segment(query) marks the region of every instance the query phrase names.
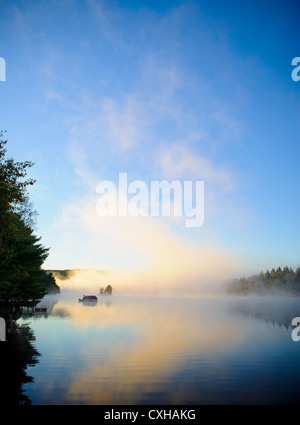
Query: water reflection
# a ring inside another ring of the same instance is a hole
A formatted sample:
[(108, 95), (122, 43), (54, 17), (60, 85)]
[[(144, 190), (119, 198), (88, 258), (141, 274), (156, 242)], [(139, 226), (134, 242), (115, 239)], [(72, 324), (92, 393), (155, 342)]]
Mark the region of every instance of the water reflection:
[[(264, 320), (275, 317), (281, 323), (288, 324), (289, 316), (276, 316), (279, 307), (272, 300), (267, 311), (266, 304), (247, 300), (219, 298), (189, 299), (146, 298), (122, 297), (101, 298), (93, 308), (78, 302), (78, 298), (61, 295), (58, 303), (53, 306), (51, 315), (29, 323), (37, 337), (37, 346), (43, 355), (38, 365), (30, 371), (35, 379), (35, 383), (26, 385), (26, 393), (35, 404), (198, 404), (279, 403), (294, 400), (293, 386), (300, 380), (300, 372), (291, 371), (298, 364), (299, 347), (292, 341), (287, 327), (272, 327)], [(300, 316), (299, 300), (292, 305), (286, 300), (285, 311)], [(288, 385), (289, 389), (283, 393), (281, 385)], [(263, 320), (256, 320), (259, 311)]]
[(236, 301), (231, 310), (233, 314), (243, 315), (265, 321), (266, 323), (270, 323), (285, 327), (287, 329), (291, 329), (291, 323), (293, 318), (299, 316), (300, 312), (300, 299), (298, 298), (286, 297), (288, 298), (280, 297), (274, 297), (270, 298), (264, 297), (245, 297)]
[(33, 378), (27, 374), (27, 370), (28, 366), (34, 366), (38, 363), (40, 354), (36, 349), (32, 343), (35, 339), (34, 335), (30, 327), (25, 324), (21, 326), (13, 321), (9, 323), (8, 322), (6, 342), (1, 344), (1, 403), (3, 406), (12, 405), (22, 405), (31, 404), (31, 400), (24, 392), (23, 386), (24, 384), (33, 382)]

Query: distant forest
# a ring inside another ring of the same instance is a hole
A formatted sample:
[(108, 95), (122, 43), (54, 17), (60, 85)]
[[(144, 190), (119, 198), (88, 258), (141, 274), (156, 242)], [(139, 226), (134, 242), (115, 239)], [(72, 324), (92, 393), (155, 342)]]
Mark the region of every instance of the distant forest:
[(300, 295), (300, 268), (298, 267), (295, 272), (293, 269), (286, 266), (282, 270), (279, 266), (275, 271), (274, 267), (271, 271), (268, 271), (246, 277), (232, 280), (225, 283), (225, 286), (229, 294), (240, 295), (247, 295), (253, 293), (262, 295), (273, 294), (288, 293), (298, 295)]
[(61, 280), (67, 280), (75, 276), (76, 272), (76, 270), (47, 270), (47, 273), (49, 273), (55, 278), (57, 278)]

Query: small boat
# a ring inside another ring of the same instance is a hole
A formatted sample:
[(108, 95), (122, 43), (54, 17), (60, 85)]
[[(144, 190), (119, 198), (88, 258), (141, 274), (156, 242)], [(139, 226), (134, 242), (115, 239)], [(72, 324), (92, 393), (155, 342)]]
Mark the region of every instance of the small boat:
[(93, 295), (83, 295), (83, 298), (78, 300), (78, 301), (83, 303), (86, 304), (94, 304), (98, 302), (98, 300), (97, 296)]

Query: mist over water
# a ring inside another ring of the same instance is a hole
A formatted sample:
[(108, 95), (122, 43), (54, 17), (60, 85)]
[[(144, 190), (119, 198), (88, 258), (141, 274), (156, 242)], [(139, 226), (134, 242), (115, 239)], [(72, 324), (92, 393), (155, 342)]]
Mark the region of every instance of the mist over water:
[[(195, 267), (190, 270), (185, 270), (186, 264), (183, 270), (179, 270), (181, 266), (174, 266), (173, 272), (167, 273), (167, 269), (131, 270), (117, 270), (105, 271), (90, 269), (71, 270), (70, 277), (62, 279), (59, 274), (55, 274), (58, 285), (63, 289), (81, 291), (84, 295), (88, 292), (98, 294), (101, 287), (106, 287), (109, 283), (113, 288), (114, 294), (121, 295), (172, 296), (194, 296), (213, 295), (220, 288), (222, 280), (218, 273), (206, 272), (199, 273), (195, 271)], [(182, 277), (185, 273), (186, 277)]]
[(26, 323), (31, 327), (36, 339), (35, 346), (41, 354), (38, 364), (27, 369), (35, 381), (25, 385), (26, 394), (34, 404), (227, 404), (295, 403), (299, 399), (297, 390), (300, 377), (298, 365), (300, 345), (291, 339), (291, 322), (293, 317), (300, 316), (300, 298), (206, 296), (202, 297), (170, 297), (117, 295), (98, 297), (98, 302), (86, 305), (77, 301), (83, 295), (81, 290), (63, 289), (59, 296), (46, 296), (42, 302), (49, 307), (47, 315), (19, 318), (19, 324)]

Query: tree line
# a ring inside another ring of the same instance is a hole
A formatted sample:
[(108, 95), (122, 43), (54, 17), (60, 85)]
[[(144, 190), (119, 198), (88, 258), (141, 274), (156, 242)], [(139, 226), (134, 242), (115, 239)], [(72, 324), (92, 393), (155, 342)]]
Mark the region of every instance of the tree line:
[(33, 306), (42, 299), (44, 295), (51, 291), (59, 292), (59, 288), (56, 283), (54, 277), (46, 273), (42, 268), (43, 264), (49, 253), (49, 248), (45, 248), (40, 242), (41, 238), (36, 235), (34, 230), (36, 214), (29, 199), (28, 188), (34, 184), (35, 180), (27, 177), (28, 170), (34, 165), (31, 161), (18, 162), (11, 158), (6, 157), (7, 152), (6, 148), (7, 140), (3, 140), (5, 132), (0, 131), (0, 311), (3, 312), (23, 306)]
[(297, 295), (300, 295), (300, 270), (299, 266), (295, 271), (286, 265), (284, 268), (278, 267), (277, 269), (273, 268), (269, 271), (263, 272), (246, 277), (244, 277), (226, 282), (227, 292), (231, 294), (246, 295), (251, 293), (264, 294), (285, 292)]

